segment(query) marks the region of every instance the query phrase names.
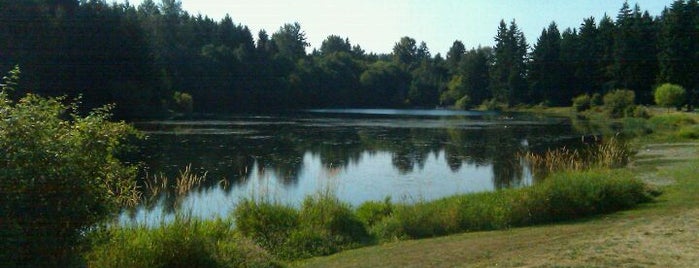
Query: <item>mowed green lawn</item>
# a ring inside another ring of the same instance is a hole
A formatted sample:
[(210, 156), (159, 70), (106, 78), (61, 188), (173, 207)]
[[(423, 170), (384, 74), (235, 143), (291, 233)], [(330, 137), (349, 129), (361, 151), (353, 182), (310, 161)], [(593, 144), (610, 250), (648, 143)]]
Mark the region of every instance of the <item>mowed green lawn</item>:
[(663, 194), (653, 203), (645, 204), (632, 210), (571, 222), (499, 231), (468, 233), (437, 238), (397, 242), (347, 251), (335, 255), (306, 260), (292, 265), (302, 267), (604, 267), (697, 267), (699, 263), (699, 142), (678, 144), (653, 144), (643, 146), (628, 168), (638, 177), (662, 190)]

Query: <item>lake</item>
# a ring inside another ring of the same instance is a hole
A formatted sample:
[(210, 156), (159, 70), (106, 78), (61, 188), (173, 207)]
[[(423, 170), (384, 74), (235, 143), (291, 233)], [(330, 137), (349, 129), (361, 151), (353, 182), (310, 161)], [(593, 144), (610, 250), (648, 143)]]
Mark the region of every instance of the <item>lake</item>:
[(390, 196), (394, 202), (411, 202), (434, 199), (461, 193), (489, 191), (497, 189), (530, 185), (536, 180), (519, 155), (528, 151), (540, 152), (579, 141), (581, 133), (576, 133), (567, 119), (487, 112), (436, 110), (333, 109), (262, 115), (240, 115), (207, 119), (139, 122), (134, 125), (147, 134), (147, 139), (139, 143), (137, 152), (128, 161), (143, 163), (149, 175), (161, 173), (172, 178), (189, 165), (196, 174), (207, 174), (201, 187), (183, 198), (159, 198), (157, 202), (123, 213), (121, 221), (154, 222), (171, 217), (173, 210), (178, 209), (199, 217), (208, 218), (227, 215), (242, 197), (262, 197), (297, 206), (307, 196), (323, 191), (331, 191), (344, 201), (357, 205), (369, 200), (381, 200)]

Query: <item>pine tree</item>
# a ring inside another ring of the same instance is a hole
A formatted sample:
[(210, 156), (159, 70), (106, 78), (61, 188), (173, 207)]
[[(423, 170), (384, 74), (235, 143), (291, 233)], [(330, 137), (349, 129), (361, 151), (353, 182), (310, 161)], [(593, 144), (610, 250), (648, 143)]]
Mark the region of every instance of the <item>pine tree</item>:
[(495, 36), (496, 45), (494, 49), (494, 60), (491, 75), (492, 75), (490, 87), (493, 97), (498, 101), (511, 105), (521, 102), (527, 101), (526, 96), (528, 89), (525, 76), (526, 72), (526, 66), (527, 44), (525, 38), (513, 19), (508, 27), (504, 20), (501, 20), (496, 37)]
[(543, 30), (532, 53), (530, 65), (530, 70), (528, 78), (531, 86), (530, 99), (535, 100), (545, 100), (557, 105), (567, 104), (569, 100), (568, 96), (563, 94), (565, 89), (562, 83), (562, 78), (563, 74), (561, 58), (561, 35), (555, 22), (552, 22), (547, 29)]

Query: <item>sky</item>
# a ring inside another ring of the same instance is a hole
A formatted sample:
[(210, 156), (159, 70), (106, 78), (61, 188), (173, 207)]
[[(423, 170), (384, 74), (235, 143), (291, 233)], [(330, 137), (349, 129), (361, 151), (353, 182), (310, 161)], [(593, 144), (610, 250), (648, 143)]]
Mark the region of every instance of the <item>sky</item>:
[[(444, 56), (455, 40), (460, 40), (468, 48), (494, 45), (494, 39), (500, 20), (504, 19), (508, 24), (513, 18), (524, 33), (528, 43), (533, 46), (543, 29), (553, 21), (557, 23), (561, 32), (566, 28), (579, 28), (584, 18), (595, 17), (597, 22), (605, 13), (614, 19), (625, 0), (405, 0), (345, 0), (341, 1), (297, 0), (181, 0), (183, 9), (192, 15), (201, 14), (219, 21), (228, 13), (236, 24), (248, 26), (255, 38), (260, 29), (266, 30), (270, 35), (278, 30), (284, 23), (299, 22), (311, 46), (307, 51), (320, 47), (323, 40), (330, 35), (337, 35), (349, 39), (352, 45), (359, 44), (366, 52), (383, 53), (390, 53), (394, 45), (404, 36), (414, 38), (418, 43), (424, 40), (433, 55), (440, 53)], [(647, 10), (653, 16), (659, 16), (665, 6), (669, 6), (674, 0), (640, 0), (628, 2), (632, 6), (638, 2), (642, 11)], [(142, 0), (128, 0), (133, 5), (138, 6)]]

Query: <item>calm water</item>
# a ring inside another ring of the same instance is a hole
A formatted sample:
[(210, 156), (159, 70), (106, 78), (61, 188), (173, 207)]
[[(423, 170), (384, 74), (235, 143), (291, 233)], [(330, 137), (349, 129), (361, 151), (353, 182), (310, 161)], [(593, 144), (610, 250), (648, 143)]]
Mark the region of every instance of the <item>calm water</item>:
[(122, 221), (156, 221), (170, 214), (175, 207), (204, 218), (227, 215), (241, 197), (262, 196), (297, 206), (305, 196), (327, 190), (334, 192), (341, 199), (355, 205), (368, 200), (382, 200), (389, 195), (394, 201), (405, 202), (434, 199), (459, 193), (486, 191), (509, 187), (518, 187), (534, 183), (531, 174), (518, 155), (522, 152), (543, 150), (564, 145), (579, 139), (568, 122), (562, 119), (475, 112), (436, 110), (313, 110), (296, 113), (264, 116), (235, 116), (213, 120), (137, 122), (136, 127), (147, 133), (148, 137), (140, 146), (139, 154), (131, 160), (144, 163), (152, 174), (161, 172), (172, 177), (188, 165), (199, 174), (206, 172), (206, 180), (201, 188), (180, 199), (161, 198), (159, 202), (122, 214)]

